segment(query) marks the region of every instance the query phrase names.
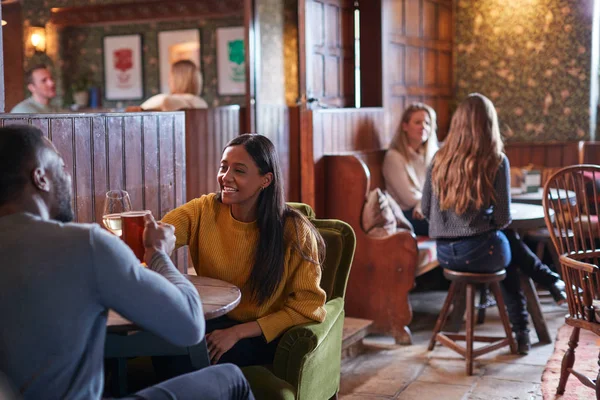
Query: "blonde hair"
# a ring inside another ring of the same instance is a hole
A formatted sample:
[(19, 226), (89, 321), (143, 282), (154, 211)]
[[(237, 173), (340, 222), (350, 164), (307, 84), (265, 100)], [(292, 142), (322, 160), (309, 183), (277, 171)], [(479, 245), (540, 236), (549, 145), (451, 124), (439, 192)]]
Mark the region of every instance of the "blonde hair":
[(171, 65), (171, 94), (192, 94), (197, 96), (201, 93), (203, 84), (202, 77), (196, 64), (189, 60), (180, 60)]
[(424, 151), (427, 166), (439, 148), (437, 136), (437, 131), (436, 114), (432, 107), (420, 102), (410, 104), (404, 111), (399, 126), (393, 139), (389, 147), (401, 153), (405, 159), (409, 160), (408, 148), (409, 146), (406, 132), (404, 131), (402, 127), (404, 123), (409, 123), (414, 113), (420, 111), (424, 111), (428, 114), (430, 121), (430, 133), (427, 140), (422, 143), (421, 147)]
[(434, 191), (438, 197), (441, 211), (452, 209), (459, 215), (465, 213), (472, 205), (477, 210), (490, 205), (495, 199), (494, 180), (499, 166), (502, 160), (503, 145), (499, 129), (497, 114), (492, 102), (486, 97), (477, 93), (468, 96), (459, 106), (453, 116), (449, 132), (443, 146), (438, 152), (433, 162), (431, 181)]

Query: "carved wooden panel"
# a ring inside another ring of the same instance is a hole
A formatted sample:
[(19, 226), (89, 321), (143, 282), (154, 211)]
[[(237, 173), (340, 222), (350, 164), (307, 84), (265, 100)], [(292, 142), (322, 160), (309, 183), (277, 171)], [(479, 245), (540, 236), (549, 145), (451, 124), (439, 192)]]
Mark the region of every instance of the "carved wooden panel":
[(342, 107), (354, 105), (354, 5), (352, 0), (305, 0), (305, 7), (306, 17), (304, 22), (306, 35), (306, 88), (308, 97), (313, 97), (328, 105)]
[[(61, 154), (72, 177), (73, 185), (73, 207), (76, 222), (101, 222), (106, 191), (113, 189), (123, 189), (129, 192), (133, 209), (149, 209), (156, 218), (162, 218), (166, 213), (185, 202), (184, 113), (160, 113), (56, 114), (52, 115), (0, 114), (0, 126), (15, 124), (30, 124), (40, 128)], [(177, 265), (184, 266), (188, 255), (179, 251), (177, 255)]]
[(452, 0), (387, 0), (382, 2), (383, 12), (383, 27), (384, 103), (389, 131), (395, 131), (398, 127), (402, 112), (412, 102), (419, 101), (427, 103), (437, 111), (438, 135), (442, 141), (447, 132), (450, 120), (450, 105), (453, 97), (452, 82)]
[(94, 5), (79, 7), (71, 7), (51, 8), (51, 22), (59, 26), (70, 26), (115, 23), (137, 22), (153, 20), (165, 20), (174, 19), (178, 20), (190, 18), (224, 16), (235, 15), (243, 15), (244, 9), (244, 0), (212, 0), (208, 1), (182, 0), (160, 1), (152, 1), (98, 5)]

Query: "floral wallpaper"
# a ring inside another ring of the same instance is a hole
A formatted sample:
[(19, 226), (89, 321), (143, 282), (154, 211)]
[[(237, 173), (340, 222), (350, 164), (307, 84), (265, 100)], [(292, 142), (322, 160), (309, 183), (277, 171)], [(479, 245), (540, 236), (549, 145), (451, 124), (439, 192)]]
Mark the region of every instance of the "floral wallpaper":
[[(52, 65), (57, 82), (59, 101), (66, 106), (72, 103), (71, 83), (80, 76), (87, 76), (92, 84), (103, 89), (103, 36), (108, 35), (122, 35), (138, 33), (142, 35), (143, 55), (144, 99), (159, 93), (158, 38), (158, 32), (170, 30), (199, 28), (200, 32), (201, 48), (201, 68), (204, 84), (201, 96), (212, 106), (244, 103), (244, 96), (220, 96), (217, 91), (216, 38), (216, 29), (220, 27), (237, 26), (244, 26), (243, 16), (193, 20), (173, 21), (120, 25), (68, 27), (59, 31), (48, 24), (46, 28), (47, 32), (53, 32), (57, 42), (54, 46), (56, 50), (45, 54), (26, 55), (25, 64), (26, 68), (37, 63), (44, 62)], [(95, 0), (90, 1), (78, 0), (25, 0), (23, 6), (25, 26), (46, 24), (50, 17), (50, 8), (55, 7), (78, 6), (94, 4), (105, 4), (125, 2), (116, 0)], [(102, 98), (102, 106), (109, 108), (117, 106), (139, 105), (144, 100), (134, 101), (109, 101)], [(125, 1), (131, 4), (131, 0)]]
[(455, 78), (458, 103), (470, 92), (479, 92), (489, 97), (497, 108), (501, 129), (508, 141), (563, 141), (589, 139), (591, 74), (599, 71), (591, 71), (592, 25), (593, 0), (524, 0), (516, 1), (494, 0), (458, 0), (455, 9)]

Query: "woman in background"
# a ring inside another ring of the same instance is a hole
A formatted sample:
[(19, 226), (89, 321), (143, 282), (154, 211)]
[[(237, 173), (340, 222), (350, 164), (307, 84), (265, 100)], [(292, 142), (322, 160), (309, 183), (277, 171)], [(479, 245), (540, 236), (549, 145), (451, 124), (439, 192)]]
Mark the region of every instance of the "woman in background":
[(200, 97), (202, 90), (203, 83), (202, 76), (194, 62), (187, 60), (181, 60), (174, 63), (171, 67), (169, 78), (169, 82), (170, 94), (159, 94), (154, 96), (147, 100), (140, 106), (142, 110), (172, 111), (190, 108), (207, 108), (208, 106), (205, 100)]
[[(403, 113), (399, 129), (386, 154), (383, 167), (383, 171), (386, 188), (402, 209), (412, 224), (416, 235), (429, 236), (429, 224), (423, 217), (421, 206), (422, 189), (425, 181), (426, 171), (439, 148), (436, 133), (436, 112), (430, 107), (421, 103), (413, 103)], [(558, 305), (566, 302), (566, 295), (564, 291), (564, 283), (558, 274), (554, 272), (537, 257), (521, 239), (517, 232), (506, 228), (503, 232), (509, 242), (512, 256), (512, 262), (518, 266), (521, 271), (538, 283), (547, 288)]]
[(233, 284), (240, 288), (242, 293), (240, 304), (226, 316), (207, 322), (207, 343), (212, 363), (230, 362), (242, 366), (272, 363), (279, 336), (293, 326), (313, 321), (322, 322), (326, 315), (325, 305), (326, 295), (320, 286), (321, 263), (324, 258), (324, 241), (314, 226), (302, 214), (285, 204), (283, 183), (278, 156), (271, 141), (263, 135), (246, 134), (234, 138), (224, 149), (217, 178), (220, 188), (220, 192), (201, 196), (168, 213), (162, 220), (175, 226), (176, 247), (189, 245), (192, 260), (198, 275), (219, 279)]
[(425, 182), (426, 170), (438, 148), (436, 117), (435, 111), (428, 105), (421, 103), (412, 103), (403, 113), (399, 128), (391, 143), (390, 147), (386, 153), (383, 165), (383, 173), (387, 190), (398, 204), (413, 227), (416, 235), (428, 236), (428, 224), (423, 218), (421, 207), (422, 188)]
[(530, 348), (526, 300), (521, 291), (517, 266), (511, 263), (511, 252), (509, 242), (502, 230), (510, 224), (510, 172), (508, 160), (504, 154), (495, 108), (489, 99), (479, 94), (471, 94), (460, 104), (452, 119), (450, 130), (444, 145), (437, 153), (428, 169), (422, 197), (422, 210), (429, 223), (429, 235), (436, 239), (438, 260), (443, 268), (465, 272), (492, 273), (506, 268), (506, 277), (501, 283), (512, 328), (515, 333), (519, 354), (527, 354)]

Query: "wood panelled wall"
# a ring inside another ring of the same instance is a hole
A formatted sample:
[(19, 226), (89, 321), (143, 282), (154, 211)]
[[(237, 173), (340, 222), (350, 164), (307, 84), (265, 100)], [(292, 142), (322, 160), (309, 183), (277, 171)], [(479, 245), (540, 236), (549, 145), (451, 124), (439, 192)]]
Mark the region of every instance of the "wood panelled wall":
[[(277, 151), (280, 161), (286, 196), (286, 200), (291, 201), (299, 201), (298, 179), (293, 176), (293, 169), (291, 166), (291, 160), (290, 133), (290, 116), (289, 107), (282, 105), (277, 105), (259, 104), (256, 109), (257, 115), (257, 128), (256, 132), (268, 137), (273, 143)], [(240, 133), (246, 133), (250, 131), (247, 128)]]
[(386, 115), (387, 129), (393, 131), (397, 129), (402, 112), (409, 103), (419, 101), (427, 103), (436, 110), (438, 118), (438, 139), (443, 140), (449, 127), (451, 103), (453, 95), (452, 84), (452, 53), (453, 33), (452, 0), (382, 0), (383, 23), (383, 93)]
[(542, 143), (536, 142), (522, 142), (517, 143), (509, 143), (505, 145), (505, 152), (509, 160), (511, 167), (523, 167), (529, 165), (540, 166), (552, 168), (578, 164), (580, 159), (580, 147), (579, 142)]
[(306, 48), (305, 71), (299, 71), (306, 74), (306, 90), (307, 96), (316, 98), (321, 102), (330, 106), (345, 107), (354, 105), (354, 0), (305, 0), (306, 12), (305, 21), (300, 21), (306, 25), (300, 32), (305, 32)]
[(129, 113), (124, 114), (74, 114), (36, 115), (14, 114), (0, 116), (0, 125), (29, 124), (40, 128), (61, 154), (73, 179), (73, 203), (76, 222), (101, 222), (105, 195), (108, 190), (121, 189), (129, 192), (134, 210), (149, 209), (158, 219), (185, 201), (184, 126), (184, 113)]
[[(246, 123), (246, 109), (238, 106), (228, 106), (208, 109), (185, 110), (186, 124), (186, 159), (187, 201), (205, 194), (214, 192), (218, 190), (217, 175), (222, 152), (227, 143), (240, 134), (252, 132)], [(269, 138), (273, 143), (279, 156), (286, 194), (286, 199), (290, 201), (299, 201), (298, 178), (291, 177), (292, 171), (290, 157), (290, 133), (289, 110), (287, 106), (269, 105), (259, 105), (256, 110), (259, 117), (258, 121), (257, 132)]]
[(310, 128), (303, 132), (300, 139), (301, 185), (301, 201), (312, 205), (315, 209), (317, 216), (321, 216), (324, 209), (324, 201), (323, 194), (326, 183), (323, 156), (328, 155), (360, 150), (373, 150), (386, 148), (389, 138), (384, 128), (384, 110), (380, 108), (360, 108), (358, 109), (334, 109), (305, 111), (301, 113), (301, 118), (307, 119), (307, 124)]
[(217, 176), (222, 152), (226, 144), (235, 137), (239, 135), (242, 130), (244, 115), (239, 106), (229, 106), (207, 109), (185, 110), (186, 152), (186, 163), (187, 201), (191, 200), (205, 194), (216, 192), (219, 188), (217, 181)]
[[(0, 126), (15, 124), (29, 124), (40, 128), (61, 154), (72, 177), (73, 185), (73, 207), (76, 222), (101, 222), (106, 191), (113, 189), (123, 189), (129, 192), (133, 210), (151, 210), (155, 217), (162, 218), (167, 212), (185, 202), (184, 117), (183, 112), (153, 112), (149, 113), (105, 114), (60, 114), (46, 115), (8, 114), (0, 115)], [(176, 262), (183, 269), (188, 255), (179, 251)]]

